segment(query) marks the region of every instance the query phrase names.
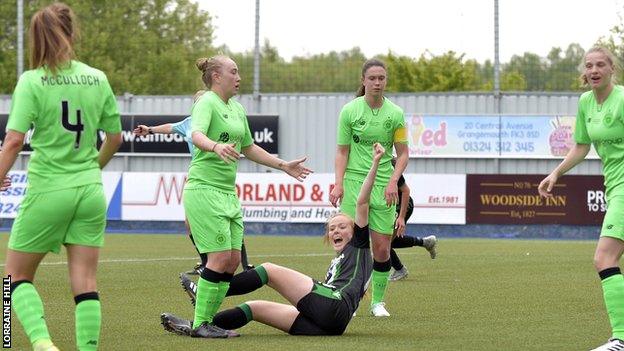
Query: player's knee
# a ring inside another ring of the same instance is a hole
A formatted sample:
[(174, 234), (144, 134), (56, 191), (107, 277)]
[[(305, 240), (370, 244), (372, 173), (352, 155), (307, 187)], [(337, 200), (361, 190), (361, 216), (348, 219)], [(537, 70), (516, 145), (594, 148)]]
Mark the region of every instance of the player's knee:
[(239, 265), (240, 265), (241, 259), (240, 261), (240, 257), (236, 258), (232, 257), (234, 258), (231, 258), (227, 268), (226, 269), (227, 272), (234, 273)]
[(390, 248), (388, 247), (374, 247), (373, 250), (373, 256), (376, 261), (380, 262), (384, 262), (390, 259)]
[(618, 266), (619, 264), (619, 258), (613, 255), (606, 251), (601, 250), (597, 250), (594, 255), (593, 261), (595, 269), (599, 272), (605, 269)]
[(277, 265), (274, 264), (270, 262), (265, 262), (261, 264), (261, 265), (267, 273), (269, 275), (272, 273), (270, 272), (274, 272)]
[(278, 276), (280, 272), (280, 269), (283, 269), (283, 267), (273, 263), (269, 262), (266, 262), (261, 264), (261, 265), (264, 269), (267, 275), (269, 285), (271, 285), (271, 283), (274, 277)]

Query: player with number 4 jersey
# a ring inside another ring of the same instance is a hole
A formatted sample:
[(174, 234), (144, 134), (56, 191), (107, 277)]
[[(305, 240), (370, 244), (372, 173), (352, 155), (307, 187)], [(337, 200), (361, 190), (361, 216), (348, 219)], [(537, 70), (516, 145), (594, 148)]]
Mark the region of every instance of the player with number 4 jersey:
[[(115, 97), (104, 73), (74, 59), (73, 48), (76, 26), (72, 10), (66, 4), (56, 3), (39, 10), (32, 18), (29, 32), (31, 69), (21, 76), (14, 91), (6, 135), (0, 155), (0, 180), (6, 176), (23, 145), (26, 133), (32, 129), (31, 146), (33, 150), (28, 166), (28, 188), (10, 234), (5, 269), (11, 280), (11, 294), (12, 306), (35, 351), (58, 351), (52, 342), (44, 317), (43, 304), (33, 284), (34, 277), (39, 264), (48, 252), (58, 253), (62, 245), (66, 246), (71, 287), (76, 305), (75, 314), (76, 339), (77, 350), (96, 350), (99, 346), (101, 310), (96, 281), (99, 248), (103, 245), (107, 207), (102, 184), (101, 170), (110, 160), (121, 144), (121, 125)], [(96, 148), (98, 130), (102, 130), (106, 136), (98, 153)]]

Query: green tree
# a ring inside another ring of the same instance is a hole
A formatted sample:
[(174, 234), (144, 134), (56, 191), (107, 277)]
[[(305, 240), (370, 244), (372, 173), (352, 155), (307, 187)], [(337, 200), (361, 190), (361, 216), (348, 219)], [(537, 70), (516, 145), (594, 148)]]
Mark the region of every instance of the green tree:
[(473, 60), (463, 61), (464, 55), (457, 55), (454, 51), (450, 51), (444, 54), (436, 56), (428, 52), (422, 55), (416, 60), (403, 56), (397, 56), (391, 53), (383, 58), (387, 61), (389, 78), (388, 85), (388, 90), (398, 92), (429, 91), (468, 91), (477, 89), (477, 81), (478, 63)]
[[(114, 91), (118, 94), (128, 91), (137, 94), (190, 94), (201, 86), (200, 75), (194, 64), (196, 59), (214, 54), (215, 50), (212, 46), (213, 30), (209, 13), (199, 9), (197, 4), (188, 0), (135, 0), (131, 1), (115, 0), (66, 0), (76, 14), (80, 28), (81, 37), (75, 48), (78, 59), (106, 72)], [(15, 65), (15, 29), (15, 13), (15, 2), (4, 1), (0, 7), (0, 16), (2, 23), (6, 23), (0, 42), (0, 67), (1, 73), (0, 90), (7, 93), (11, 92), (16, 82)], [(25, 1), (24, 16), (26, 33), (30, 18), (35, 11), (51, 2), (40, 0), (38, 1)]]
[(546, 78), (547, 64), (546, 60), (542, 58), (538, 55), (530, 52), (525, 52), (522, 56), (514, 55), (507, 64), (503, 65), (502, 72), (504, 74), (509, 74), (512, 72), (516, 72), (526, 78), (526, 90), (533, 91), (542, 91), (546, 90)]
[(564, 91), (577, 90), (580, 88), (578, 79), (579, 75), (578, 67), (585, 53), (584, 49), (578, 44), (572, 42), (565, 51), (565, 53), (558, 47), (553, 47), (547, 56), (548, 62), (547, 82), (546, 83), (545, 89), (549, 91)]

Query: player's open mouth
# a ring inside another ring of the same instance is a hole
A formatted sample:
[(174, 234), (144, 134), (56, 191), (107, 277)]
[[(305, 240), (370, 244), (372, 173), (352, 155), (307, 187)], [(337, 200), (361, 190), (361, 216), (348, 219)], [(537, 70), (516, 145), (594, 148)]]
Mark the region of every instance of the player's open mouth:
[(335, 237), (337, 238), (333, 238), (333, 242), (334, 244), (338, 244), (342, 242), (343, 242), (343, 241), (342, 237)]

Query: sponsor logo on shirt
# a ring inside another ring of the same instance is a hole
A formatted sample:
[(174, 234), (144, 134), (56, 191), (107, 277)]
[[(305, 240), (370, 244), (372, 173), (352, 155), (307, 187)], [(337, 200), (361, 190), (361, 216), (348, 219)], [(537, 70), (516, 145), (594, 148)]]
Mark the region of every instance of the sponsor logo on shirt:
[(393, 145), (392, 141), (383, 141), (375, 139), (370, 139), (364, 138), (358, 135), (354, 134), (352, 138), (354, 143), (358, 144), (367, 145), (371, 146), (376, 143), (380, 143), (381, 144), (386, 148), (392, 147)]

